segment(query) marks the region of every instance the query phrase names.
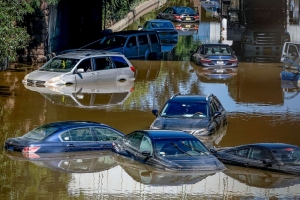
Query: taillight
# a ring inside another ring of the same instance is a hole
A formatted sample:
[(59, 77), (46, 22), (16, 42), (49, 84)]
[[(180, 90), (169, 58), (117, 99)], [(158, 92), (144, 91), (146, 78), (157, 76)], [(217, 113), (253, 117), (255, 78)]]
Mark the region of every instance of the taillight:
[[(130, 92), (133, 92), (134, 91), (134, 87), (133, 86), (130, 90)], [(114, 146), (114, 143), (113, 144)]]
[(193, 17), (195, 18), (193, 19), (199, 19), (199, 16), (197, 15)]
[(179, 25), (176, 25), (175, 27), (176, 29), (180, 29), (183, 28)]
[(40, 158), (40, 156), (34, 153), (23, 153), (23, 156), (27, 158), (32, 158), (30, 159), (35, 158)]
[(208, 63), (208, 64), (213, 62), (209, 59), (203, 58), (201, 60), (202, 63)]
[(235, 58), (233, 58), (229, 60), (228, 63), (237, 63), (239, 61)]
[(136, 69), (132, 66), (130, 66), (131, 71), (133, 71), (134, 73), (135, 70)]
[(198, 29), (199, 27), (198, 26), (194, 26), (194, 29)]
[(175, 15), (175, 19), (181, 19), (181, 16), (177, 15)]
[(40, 149), (40, 147), (36, 146), (38, 147), (24, 147), (22, 151), (24, 153), (33, 153)]

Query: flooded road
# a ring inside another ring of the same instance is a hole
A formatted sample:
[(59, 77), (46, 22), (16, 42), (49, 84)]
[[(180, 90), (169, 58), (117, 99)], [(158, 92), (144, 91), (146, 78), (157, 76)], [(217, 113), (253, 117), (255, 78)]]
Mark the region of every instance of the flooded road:
[[(225, 147), (257, 142), (283, 142), (300, 146), (299, 124), (300, 114), (300, 90), (297, 86), (290, 88), (281, 85), (280, 77), (281, 63), (240, 63), (238, 70), (226, 78), (214, 77), (205, 74), (199, 66), (189, 62), (189, 51), (197, 46), (200, 41), (208, 41), (217, 42), (219, 35), (218, 22), (206, 22), (199, 25), (199, 32), (188, 36), (180, 36), (178, 45), (173, 52), (167, 55), (163, 61), (143, 61), (131, 60), (136, 70), (136, 80), (132, 82), (108, 83), (100, 85), (77, 85), (45, 88), (23, 86), (22, 80), (26, 74), (38, 67), (36, 66), (16, 65), (13, 69), (0, 72), (0, 145), (3, 150), (3, 142), (10, 137), (20, 136), (32, 129), (46, 123), (67, 120), (88, 120), (104, 123), (114, 127), (125, 133), (140, 129), (148, 129), (155, 117), (151, 113), (151, 109), (160, 109), (168, 98), (178, 92), (185, 93), (214, 94), (219, 98), (228, 113), (228, 126), (212, 136), (200, 139), (209, 147)], [(172, 173), (155, 169), (123, 158), (108, 152), (96, 153), (84, 153), (59, 155), (54, 158), (25, 158), (21, 154), (2, 151), (0, 155), (1, 164), (0, 199), (129, 199), (196, 199), (296, 199), (300, 198), (300, 177), (264, 171), (228, 166), (225, 171), (216, 173)], [(214, 30), (210, 34), (200, 30), (207, 26), (216, 27), (205, 30)]]

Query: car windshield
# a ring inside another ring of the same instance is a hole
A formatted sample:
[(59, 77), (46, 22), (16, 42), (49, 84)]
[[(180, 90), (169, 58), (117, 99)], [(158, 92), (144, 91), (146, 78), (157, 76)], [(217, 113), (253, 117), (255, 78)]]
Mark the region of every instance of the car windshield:
[(54, 58), (49, 61), (44, 65), (40, 68), (38, 69), (41, 71), (61, 72), (70, 72), (79, 61), (79, 59), (65, 58), (58, 57)]
[(300, 148), (294, 148), (287, 147), (289, 148), (274, 149), (272, 150), (273, 154), (277, 157), (277, 159), (283, 162), (285, 166), (286, 165), (295, 165), (300, 166)]
[(192, 8), (186, 7), (182, 7), (180, 8), (176, 8), (176, 13), (181, 14), (195, 14), (195, 12)]
[(222, 47), (218, 47), (219, 46), (215, 47), (206, 47), (205, 50), (205, 55), (219, 55), (217, 56), (224, 55), (231, 55), (231, 51), (230, 48)]
[(125, 43), (127, 38), (126, 36), (116, 35), (115, 36), (111, 36), (105, 37), (101, 40), (100, 44), (105, 45), (107, 47), (120, 47), (124, 46)]
[(173, 29), (174, 27), (171, 22), (151, 22), (151, 27), (155, 29)]
[(207, 104), (203, 102), (196, 103), (190, 102), (185, 103), (183, 102), (168, 102), (163, 109), (161, 113), (161, 116), (164, 117), (180, 117), (199, 118), (203, 118), (207, 117)]
[(206, 147), (197, 139), (195, 138), (169, 138), (163, 139), (159, 138), (161, 139), (154, 140), (154, 153), (158, 156), (163, 156), (161, 157), (170, 156), (206, 156), (210, 154)]
[(42, 140), (59, 129), (59, 127), (51, 125), (44, 125), (40, 127), (39, 127), (35, 129), (34, 129), (23, 136), (24, 138), (38, 140)]

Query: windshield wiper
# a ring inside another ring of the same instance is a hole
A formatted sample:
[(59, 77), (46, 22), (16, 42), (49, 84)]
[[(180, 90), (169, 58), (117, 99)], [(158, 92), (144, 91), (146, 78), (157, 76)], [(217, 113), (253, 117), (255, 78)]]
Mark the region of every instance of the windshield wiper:
[(183, 153), (188, 155), (191, 156), (190, 154), (189, 154), (185, 151), (179, 148), (178, 145), (172, 142), (171, 143), (172, 147), (173, 146)]

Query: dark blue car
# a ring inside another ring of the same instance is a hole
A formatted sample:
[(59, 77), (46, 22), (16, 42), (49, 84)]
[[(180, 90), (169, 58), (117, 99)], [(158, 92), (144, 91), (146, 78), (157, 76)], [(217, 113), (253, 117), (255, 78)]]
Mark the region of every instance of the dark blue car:
[(124, 156), (128, 157), (145, 164), (150, 165), (159, 169), (186, 171), (187, 170), (216, 171), (225, 170), (225, 166), (214, 156), (213, 156), (199, 139), (192, 135), (182, 131), (170, 130), (137, 130), (127, 135), (123, 138), (116, 139), (113, 144), (113, 151)]
[(191, 51), (191, 61), (196, 63), (197, 65), (209, 68), (211, 67), (214, 68), (218, 67), (220, 69), (224, 69), (229, 68), (238, 67), (238, 60), (234, 53), (234, 52), (228, 44), (201, 44), (197, 49), (196, 51)]
[(296, 56), (292, 57), (286, 57), (283, 61), (283, 68), (280, 74), (282, 88), (299, 88), (300, 86), (300, 67), (299, 65), (300, 61), (300, 57)]
[(117, 130), (107, 125), (95, 122), (83, 121), (62, 121), (47, 124), (34, 129), (26, 134), (20, 137), (12, 138), (6, 140), (4, 145), (6, 150), (17, 151), (21, 151), (24, 153), (49, 153), (66, 152), (83, 151), (106, 150), (110, 150), (112, 147), (112, 142), (115, 140), (124, 136), (124, 134)]

